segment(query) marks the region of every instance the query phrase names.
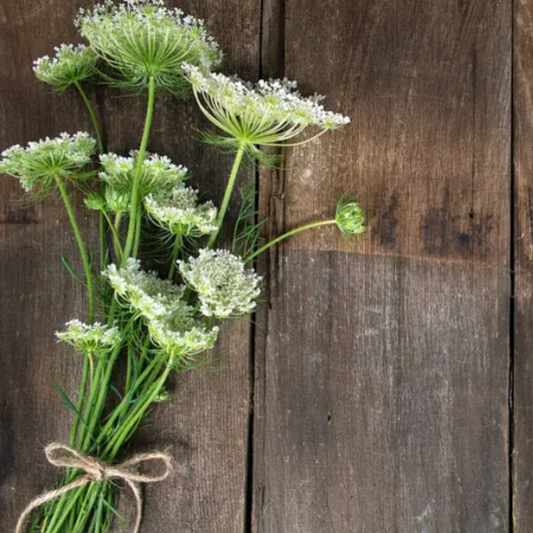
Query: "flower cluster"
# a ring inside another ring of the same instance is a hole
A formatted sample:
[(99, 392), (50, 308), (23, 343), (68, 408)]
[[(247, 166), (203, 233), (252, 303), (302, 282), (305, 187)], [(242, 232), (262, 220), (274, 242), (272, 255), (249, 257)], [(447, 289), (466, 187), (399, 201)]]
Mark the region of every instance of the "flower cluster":
[(39, 185), (44, 191), (53, 186), (56, 177), (72, 179), (85, 176), (81, 172), (84, 167), (90, 163), (96, 148), (96, 141), (87, 133), (79, 132), (73, 135), (63, 133), (57, 138), (52, 139), (48, 138), (37, 142), (30, 142), (26, 148), (16, 145), (4, 151), (0, 163), (0, 173), (6, 174), (19, 179), (24, 189), (29, 192)]
[(198, 237), (216, 230), (217, 209), (211, 201), (198, 205), (198, 191), (186, 186), (182, 181), (168, 193), (161, 189), (145, 198), (145, 207), (150, 216), (155, 223), (172, 233), (187, 236)]
[(152, 341), (158, 346), (165, 351), (178, 366), (184, 366), (189, 365), (196, 360), (191, 357), (200, 353), (213, 348), (216, 342), (219, 330), (218, 326), (209, 328), (202, 322), (191, 315), (192, 309), (190, 306), (184, 306), (181, 310), (163, 318), (149, 322), (148, 328)]
[(93, 77), (96, 71), (96, 65), (98, 57), (94, 50), (84, 45), (63, 44), (55, 48), (56, 53), (54, 57), (45, 56), (35, 60), (33, 69), (38, 79), (53, 86), (60, 91), (65, 90), (73, 84), (82, 82)]
[(76, 319), (66, 322), (66, 330), (62, 332), (56, 332), (56, 335), (59, 340), (66, 342), (77, 348), (83, 352), (98, 353), (104, 351), (109, 351), (118, 346), (122, 342), (122, 338), (118, 328), (105, 326), (99, 323), (88, 325)]
[(365, 223), (365, 215), (364, 211), (358, 203), (352, 201), (348, 202), (342, 199), (338, 202), (335, 217), (335, 222), (340, 231), (345, 235), (351, 236), (362, 233), (366, 230)]
[[(116, 213), (129, 212), (131, 196), (134, 179), (137, 156), (137, 152), (132, 152), (129, 157), (119, 156), (113, 153), (100, 155), (101, 169), (98, 177), (107, 184), (105, 195), (107, 206), (109, 210)], [(168, 157), (150, 154), (143, 161), (140, 179), (140, 193), (142, 198), (156, 191), (163, 192), (169, 192), (185, 179), (187, 174), (187, 169), (180, 165), (174, 165)]]
[(129, 258), (125, 267), (120, 269), (114, 265), (110, 265), (104, 275), (108, 278), (111, 285), (124, 304), (138, 317), (142, 316), (148, 324), (149, 331), (152, 341), (163, 350), (177, 363), (188, 357), (212, 348), (216, 341), (218, 333), (218, 327), (208, 328), (204, 323), (193, 316), (194, 310), (183, 298), (184, 294), (184, 287), (176, 286), (170, 281), (160, 279), (156, 273), (143, 271), (138, 260)]
[(245, 314), (252, 312), (256, 306), (256, 300), (261, 291), (260, 286), (261, 279), (253, 270), (246, 270), (243, 260), (226, 250), (220, 250), (200, 249), (198, 257), (178, 262), (182, 276), (187, 284), (198, 293), (200, 304), (200, 311), (206, 316), (212, 316), (223, 318)]
[(153, 78), (157, 88), (179, 93), (187, 86), (183, 73), (183, 62), (210, 68), (216, 68), (221, 63), (221, 54), (217, 44), (205, 29), (203, 21), (187, 16), (180, 9), (171, 9), (164, 7), (164, 2), (159, 0), (130, 0), (117, 5), (109, 0), (88, 10), (81, 9), (77, 22), (81, 33), (90, 43), (92, 48), (124, 78), (126, 86), (146, 86), (149, 79)]
[(265, 81), (261, 80), (255, 85), (244, 81), (235, 76), (230, 77), (203, 69), (193, 65), (186, 65), (187, 77), (193, 88), (194, 94), (203, 113), (218, 127), (229, 135), (229, 139), (219, 138), (218, 143), (228, 147), (245, 146), (253, 151), (253, 145), (275, 146), (293, 138), (302, 132), (307, 126), (316, 126), (323, 131), (337, 129), (351, 121), (348, 117), (325, 110), (321, 102), (323, 97), (318, 95), (304, 97), (296, 90), (297, 83), (286, 79)]
[(181, 308), (184, 303), (182, 299), (185, 288), (175, 285), (170, 281), (160, 279), (155, 272), (147, 272), (141, 269), (140, 260), (129, 258), (124, 268), (119, 268), (111, 263), (104, 274), (108, 279), (115, 292), (137, 317), (143, 316), (146, 320), (153, 320), (172, 313), (177, 309)]

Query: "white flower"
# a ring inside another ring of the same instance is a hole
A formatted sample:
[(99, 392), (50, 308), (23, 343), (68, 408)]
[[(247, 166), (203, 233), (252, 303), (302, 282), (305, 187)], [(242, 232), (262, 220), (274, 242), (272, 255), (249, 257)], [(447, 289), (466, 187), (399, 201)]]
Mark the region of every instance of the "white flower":
[(197, 292), (201, 306), (200, 311), (206, 316), (215, 316), (221, 318), (240, 315), (252, 312), (256, 306), (256, 300), (260, 293), (260, 283), (261, 279), (253, 270), (246, 270), (242, 259), (225, 250), (217, 250), (201, 249), (197, 258), (190, 258), (186, 261), (178, 261), (181, 273), (187, 284)]
[(84, 177), (80, 171), (90, 163), (96, 148), (96, 142), (88, 133), (80, 132), (73, 135), (64, 132), (57, 138), (52, 139), (48, 138), (35, 142), (30, 142), (26, 148), (16, 145), (4, 151), (0, 163), (0, 172), (18, 178), (26, 191), (30, 191), (38, 186), (45, 190), (53, 186), (56, 177), (71, 178)]
[[(109, 210), (113, 212), (129, 212), (131, 195), (134, 179), (137, 152), (133, 151), (129, 157), (119, 156), (113, 153), (104, 154), (100, 156), (102, 170), (99, 174), (100, 179), (106, 183), (106, 200)], [(148, 154), (143, 162), (140, 180), (140, 193), (142, 198), (157, 191), (166, 192), (170, 191), (187, 177), (187, 168), (173, 164), (168, 157), (155, 154)]]
[(216, 342), (219, 330), (217, 326), (209, 328), (201, 321), (192, 317), (191, 314), (193, 310), (189, 305), (180, 312), (176, 312), (164, 318), (150, 321), (148, 327), (151, 339), (158, 346), (171, 356), (174, 363), (178, 366), (186, 366), (195, 360), (190, 357), (213, 348)]
[(221, 63), (221, 54), (215, 41), (205, 30), (203, 21), (184, 15), (181, 10), (164, 8), (164, 2), (157, 0), (130, 0), (119, 4), (107, 1), (88, 10), (81, 9), (77, 22), (81, 33), (90, 43), (92, 48), (125, 79), (124, 86), (146, 86), (150, 77), (153, 77), (157, 88), (181, 93), (187, 85), (183, 75), (183, 62), (214, 68)]
[(119, 345), (122, 341), (121, 335), (118, 328), (106, 326), (99, 323), (88, 325), (76, 319), (66, 322), (66, 330), (62, 332), (56, 332), (57, 338), (74, 346), (84, 352), (93, 352), (109, 351)]
[(160, 279), (155, 272), (146, 272), (141, 269), (140, 260), (129, 258), (124, 268), (118, 268), (112, 263), (103, 274), (109, 281), (116, 293), (137, 317), (143, 316), (146, 320), (153, 320), (170, 315), (176, 312), (181, 312), (186, 303), (182, 300), (185, 288), (181, 286), (174, 285), (171, 281)]
[(63, 44), (55, 48), (56, 53), (54, 57), (45, 56), (35, 60), (33, 69), (38, 79), (46, 83), (55, 86), (59, 91), (64, 90), (76, 82), (82, 82), (94, 76), (96, 71), (97, 55), (92, 49), (82, 44), (77, 45), (69, 44)]
[(192, 85), (195, 96), (202, 111), (214, 124), (228, 134), (230, 138), (210, 138), (215, 142), (229, 147), (246, 146), (253, 150), (253, 145), (277, 146), (299, 135), (307, 126), (315, 126), (324, 131), (339, 128), (351, 121), (348, 117), (325, 110), (321, 102), (324, 98), (318, 95), (303, 97), (296, 89), (297, 83), (286, 79), (280, 80), (261, 80), (254, 85), (244, 81), (235, 76), (229, 77), (222, 74), (213, 73), (193, 65), (186, 65), (187, 79)]
[(217, 209), (211, 201), (198, 205), (198, 191), (180, 183), (169, 192), (162, 190), (149, 195), (145, 199), (145, 207), (154, 222), (166, 229), (171, 233), (198, 237), (216, 230)]

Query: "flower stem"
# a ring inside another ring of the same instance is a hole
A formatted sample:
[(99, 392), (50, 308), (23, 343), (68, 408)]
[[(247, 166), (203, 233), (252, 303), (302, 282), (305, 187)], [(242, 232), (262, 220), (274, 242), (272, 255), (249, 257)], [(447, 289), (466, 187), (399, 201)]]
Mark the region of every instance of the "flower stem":
[(140, 202), (140, 187), (143, 163), (146, 155), (146, 151), (153, 117), (155, 98), (155, 81), (153, 77), (149, 78), (149, 89), (147, 111), (142, 139), (135, 167), (134, 178), (132, 189), (130, 212), (130, 218), (126, 243), (122, 260), (122, 266), (125, 266), (126, 262), (132, 250), (136, 233), (136, 227), (139, 222), (137, 220)]
[(75, 81), (74, 84), (83, 100), (86, 105), (88, 111), (92, 121), (96, 136), (99, 150), (100, 154), (104, 154), (104, 145), (100, 127), (94, 109), (81, 85), (78, 81)]
[[(105, 150), (101, 129), (93, 107), (84, 90), (79, 82), (75, 80), (74, 84), (85, 104), (93, 124), (94, 130), (97, 140), (99, 153), (103, 154)], [(105, 223), (102, 212), (100, 212), (99, 217), (100, 256), (100, 269), (104, 271), (105, 265), (107, 248), (106, 243)], [(101, 192), (103, 193), (105, 189), (105, 183), (101, 182)]]
[(147, 410), (152, 404), (157, 395), (165, 384), (173, 367), (169, 364), (161, 376), (148, 391), (147, 395), (144, 401), (133, 409), (127, 418), (123, 422), (122, 430), (113, 437), (107, 445), (103, 453), (105, 461), (112, 461), (119, 451), (123, 443), (129, 436), (131, 432), (143, 418)]
[(321, 221), (307, 224), (294, 229), (287, 232), (279, 236), (266, 244), (247, 257), (244, 261), (245, 265), (251, 261), (256, 257), (274, 245), (285, 239), (302, 231), (309, 229), (327, 225), (335, 224), (337, 222), (333, 219), (331, 220)]
[(57, 175), (56, 181), (67, 211), (79, 249), (85, 273), (89, 303), (89, 322), (94, 323), (94, 295), (93, 278), (89, 259), (83, 239), (81, 235), (69, 197), (63, 180)]
[(176, 269), (176, 264), (179, 252), (181, 248), (182, 244), (182, 235), (178, 233), (176, 237), (171, 258), (170, 262), (170, 266), (168, 276), (168, 280), (173, 280)]
[(140, 203), (139, 205), (137, 223), (137, 225), (135, 233), (133, 251), (132, 253), (133, 257), (137, 257), (138, 255), (140, 244), (141, 237), (142, 217), (142, 206)]
[(115, 226), (107, 213), (103, 209), (101, 212), (104, 216), (108, 224), (114, 239), (114, 244), (115, 254), (117, 259), (116, 260), (120, 263), (122, 253), (122, 249), (119, 235)]
[(244, 146), (241, 145), (236, 155), (235, 159), (225, 193), (222, 204), (220, 208), (216, 223), (217, 227), (216, 231), (212, 233), (207, 245), (207, 248), (211, 248), (215, 243), (223, 223), (237, 176), (244, 154)]
[(84, 360), (83, 364), (82, 375), (79, 392), (77, 408), (77, 412), (75, 416), (70, 436), (70, 446), (74, 446), (76, 441), (77, 436), (79, 427), (81, 414), (83, 410), (85, 399), (86, 390), (89, 373), (89, 355), (84, 353)]

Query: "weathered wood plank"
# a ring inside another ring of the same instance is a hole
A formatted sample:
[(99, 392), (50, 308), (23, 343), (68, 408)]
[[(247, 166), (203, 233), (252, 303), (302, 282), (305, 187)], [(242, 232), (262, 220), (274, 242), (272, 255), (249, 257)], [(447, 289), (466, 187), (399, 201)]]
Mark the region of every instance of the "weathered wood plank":
[[(53, 343), (53, 333), (64, 321), (83, 312), (81, 292), (60, 267), (60, 250), (74, 256), (77, 252), (61, 207), (53, 201), (19, 212), (8, 201), (18, 195), (18, 184), (2, 180), (0, 263), (0, 287), (3, 317), (0, 323), (1, 355), (5, 380), (0, 392), (2, 419), (0, 434), (0, 511), (6, 531), (12, 530), (17, 516), (28, 500), (57, 478), (57, 473), (46, 466), (41, 448), (51, 440), (68, 438), (70, 415), (61, 405), (48, 376), (52, 376), (69, 391), (76, 391), (80, 366), (68, 351)], [(249, 386), (249, 325), (244, 322), (231, 325), (221, 334), (220, 371), (187, 373), (174, 380), (172, 399), (157, 409), (154, 425), (140, 434), (135, 447), (140, 450), (171, 446), (177, 461), (176, 475), (170, 480), (147, 489), (143, 531), (241, 532), (244, 520)], [(31, 75), (32, 59), (49, 52), (58, 40), (77, 39), (70, 22), (80, 4), (61, 0), (54, 3), (54, 9), (36, 0), (23, 3), (9, 0), (0, 5), (0, 52), (5, 74), (0, 81), (1, 147), (91, 125), (75, 95), (53, 96)], [(208, 198), (220, 198), (229, 169), (231, 159), (189, 137), (196, 136), (194, 129), (206, 125), (193, 105), (168, 98), (158, 102), (149, 150), (165, 154), (190, 167), (194, 182)], [(258, 68), (259, 32), (258, 3), (251, 2), (243, 6), (236, 0), (193, 2), (167, 2), (205, 19), (226, 53), (225, 67), (254, 77)], [(99, 90), (98, 97), (110, 148), (122, 154), (139, 143), (145, 103), (137, 99), (117, 98), (118, 94)], [(84, 228), (94, 232), (94, 220), (85, 220)], [(253, 175), (243, 171), (243, 181)]]
[[(328, 94), (330, 107), (350, 113), (355, 122), (344, 131), (288, 153), (285, 174), (264, 173), (261, 184), (262, 205), (274, 218), (269, 230), (273, 234), (319, 217), (330, 217), (336, 196), (354, 190), (369, 213), (369, 236), (354, 249), (340, 240), (333, 230), (300, 235), (270, 256), (266, 269), (271, 288), (270, 301), (258, 318), (254, 440), (254, 532), (263, 533), (445, 532), (509, 531), (508, 431), (510, 139), (511, 6), (509, 2), (338, 1), (313, 4), (297, 0), (289, 3), (267, 2), (267, 13), (285, 11), (283, 23), (274, 31), (273, 46), (284, 52), (285, 75), (302, 81), (303, 91)], [(285, 37), (284, 47), (279, 44), (280, 27)], [(275, 63), (267, 56), (267, 70)]]
[(531, 145), (531, 138), (533, 134), (533, 108), (531, 98), (533, 87), (533, 3), (526, 0), (515, 1), (514, 60), (515, 58), (513, 115), (514, 135), (513, 156), (515, 185), (514, 189), (515, 197), (515, 271), (514, 376), (514, 499), (515, 532), (525, 533), (533, 529), (533, 510), (531, 504), (533, 496), (533, 448), (532, 444), (533, 426), (533, 366), (532, 362), (533, 300), (533, 164)]

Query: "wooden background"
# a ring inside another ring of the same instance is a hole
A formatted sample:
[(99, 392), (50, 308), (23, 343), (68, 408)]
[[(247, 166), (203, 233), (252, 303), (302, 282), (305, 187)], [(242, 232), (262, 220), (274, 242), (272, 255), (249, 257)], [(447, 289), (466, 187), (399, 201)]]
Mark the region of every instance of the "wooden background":
[[(147, 488), (144, 533), (441, 533), (533, 532), (533, 155), (533, 0), (330, 0), (174, 0), (168, 3), (205, 18), (226, 54), (225, 70), (252, 79), (283, 75), (299, 80), (303, 91), (327, 94), (329, 107), (352, 116), (350, 127), (285, 154), (285, 172), (243, 170), (241, 183), (257, 181), (261, 209), (271, 219), (265, 233), (273, 235), (330, 213), (339, 194), (354, 191), (369, 214), (369, 233), (356, 248), (347, 246), (332, 229), (300, 235), (271, 253), (260, 266), (270, 289), (253, 323), (242, 321), (225, 329), (222, 341), (223, 368), (217, 373), (186, 373), (176, 380), (172, 400), (157, 410), (155, 425), (138, 437), (139, 449), (171, 445), (179, 467), (172, 480)], [(76, 248), (62, 207), (55, 200), (21, 211), (10, 202), (21, 195), (18, 184), (3, 178), (0, 187), (0, 531), (9, 533), (26, 502), (55, 480), (58, 473), (44, 461), (43, 445), (67, 437), (71, 419), (52, 386), (51, 377), (72, 391), (78, 382), (79, 361), (54, 341), (53, 332), (84, 309), (79, 289), (61, 267), (60, 252), (76, 257)], [(32, 59), (51, 52), (54, 45), (76, 39), (71, 17), (89, 0), (0, 0), (0, 148), (91, 126), (76, 94), (53, 95), (31, 74)], [(220, 198), (232, 159), (185, 137), (203, 123), (193, 104), (166, 100), (158, 103), (150, 148), (192, 168), (195, 182), (209, 197)], [(138, 144), (144, 103), (95, 92), (111, 149), (123, 151)], [(84, 220), (88, 237), (95, 237), (95, 220)]]

